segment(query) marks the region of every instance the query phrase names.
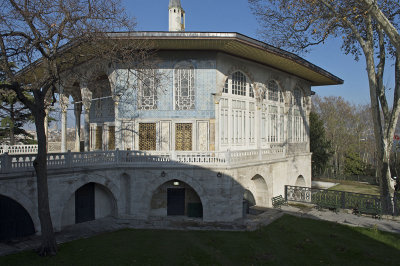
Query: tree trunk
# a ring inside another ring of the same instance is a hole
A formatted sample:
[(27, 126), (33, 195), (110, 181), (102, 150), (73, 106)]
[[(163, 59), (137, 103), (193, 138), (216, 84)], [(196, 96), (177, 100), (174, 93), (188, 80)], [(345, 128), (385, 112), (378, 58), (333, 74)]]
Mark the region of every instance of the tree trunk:
[(364, 50), (367, 68), (367, 72), (369, 81), (370, 93), (371, 105), (371, 109), (374, 127), (374, 134), (376, 146), (378, 165), (377, 170), (379, 177), (380, 194), (382, 202), (382, 208), (385, 213), (392, 213), (392, 205), (390, 195), (390, 171), (389, 167), (390, 159), (390, 151), (388, 151), (389, 145), (389, 141), (385, 138), (382, 125), (381, 112), (379, 105), (377, 91), (377, 85), (373, 53), (373, 48), (368, 51)]
[(44, 103), (41, 102), (37, 108), (33, 113), (37, 132), (38, 146), (38, 154), (33, 164), (36, 172), (37, 178), (38, 207), (38, 212), (40, 221), (42, 241), (41, 246), (38, 251), (39, 255), (44, 256), (57, 254), (57, 248), (50, 212), (48, 196), (47, 167), (47, 160), (46, 139), (44, 121), (45, 120)]

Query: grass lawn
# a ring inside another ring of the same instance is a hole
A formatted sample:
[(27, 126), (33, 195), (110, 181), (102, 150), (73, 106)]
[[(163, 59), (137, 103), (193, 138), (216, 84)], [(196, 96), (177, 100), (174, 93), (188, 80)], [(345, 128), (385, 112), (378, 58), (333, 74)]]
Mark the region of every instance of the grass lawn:
[(320, 178), (322, 179), (315, 179), (317, 180), (336, 183), (340, 183), (339, 184), (328, 189), (332, 190), (342, 191), (358, 193), (375, 195), (379, 195), (379, 187), (376, 185), (371, 185), (371, 184), (354, 181), (345, 180), (329, 179), (324, 179)]
[(354, 228), (325, 221), (320, 221), (286, 215), (269, 225), (253, 232), (194, 231), (142, 230), (127, 229), (101, 235), (87, 239), (74, 241), (61, 245), (57, 256), (49, 258), (41, 258), (33, 252), (25, 252), (8, 256), (0, 257), (0, 265), (260, 265), (264, 264), (283, 265), (399, 265), (400, 243), (400, 235), (386, 233), (371, 229)]
[(341, 183), (333, 187), (329, 188), (331, 190), (344, 191), (358, 193), (375, 195), (379, 195), (379, 188), (378, 186), (354, 181), (348, 181)]

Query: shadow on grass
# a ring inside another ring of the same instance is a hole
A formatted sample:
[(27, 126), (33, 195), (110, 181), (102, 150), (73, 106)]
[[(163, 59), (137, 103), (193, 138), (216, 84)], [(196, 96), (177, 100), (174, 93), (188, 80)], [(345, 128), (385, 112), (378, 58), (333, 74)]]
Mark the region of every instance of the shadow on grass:
[(400, 251), (400, 235), (382, 232), (374, 229), (354, 228), (330, 222), (284, 215), (269, 225), (252, 232), (204, 231), (143, 230), (127, 229), (62, 244), (57, 256), (48, 258), (40, 258), (33, 252), (26, 252), (0, 257), (0, 265), (258, 265), (262, 264), (281, 265), (311, 265), (315, 264), (344, 265), (398, 265), (398, 255)]

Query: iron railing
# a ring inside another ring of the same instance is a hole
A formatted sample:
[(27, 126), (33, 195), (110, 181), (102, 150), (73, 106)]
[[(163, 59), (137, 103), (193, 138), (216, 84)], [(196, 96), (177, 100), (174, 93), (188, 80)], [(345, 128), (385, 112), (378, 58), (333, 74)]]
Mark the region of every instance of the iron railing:
[(359, 210), (375, 209), (383, 212), (383, 214), (400, 215), (400, 193), (396, 193), (392, 199), (393, 206), (392, 210), (382, 210), (382, 200), (380, 196), (374, 195), (331, 190), (315, 188), (295, 186), (285, 185), (285, 199), (288, 201), (306, 203), (320, 205), (327, 205), (328, 202), (333, 207), (344, 209)]

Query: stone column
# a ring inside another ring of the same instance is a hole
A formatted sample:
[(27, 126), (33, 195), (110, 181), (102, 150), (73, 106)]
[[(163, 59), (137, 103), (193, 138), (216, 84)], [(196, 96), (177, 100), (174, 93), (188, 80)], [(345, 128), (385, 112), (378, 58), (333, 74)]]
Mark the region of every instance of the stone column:
[(119, 117), (119, 103), (120, 97), (119, 95), (115, 95), (113, 96), (114, 104), (114, 110), (115, 116), (114, 120), (115, 122), (115, 149), (123, 150), (122, 139), (122, 125), (121, 121)]
[(75, 150), (76, 152), (80, 152), (80, 145), (81, 127), (81, 117), (82, 107), (82, 103), (75, 103), (74, 105), (75, 123)]
[(85, 112), (84, 117), (84, 150), (86, 151), (90, 151), (90, 125), (89, 114), (92, 101), (92, 93), (88, 88), (86, 84), (83, 84), (81, 87), (82, 103), (84, 107)]
[(61, 116), (61, 152), (67, 152), (67, 112), (69, 101), (68, 96), (64, 95), (65, 94), (60, 94), (60, 98)]

